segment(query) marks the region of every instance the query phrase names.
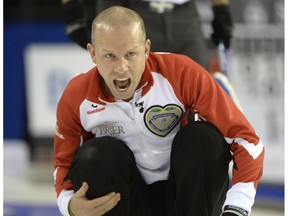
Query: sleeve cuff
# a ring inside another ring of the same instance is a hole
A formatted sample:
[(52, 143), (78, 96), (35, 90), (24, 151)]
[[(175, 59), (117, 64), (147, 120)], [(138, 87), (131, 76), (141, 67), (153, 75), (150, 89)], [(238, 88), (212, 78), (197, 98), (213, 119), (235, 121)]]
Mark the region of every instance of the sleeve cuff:
[(68, 205), (72, 196), (74, 195), (74, 191), (72, 190), (62, 190), (60, 194), (57, 199), (57, 203), (60, 211), (63, 216), (70, 216), (69, 212), (68, 211)]
[(224, 209), (224, 207), (228, 205), (235, 206), (239, 207), (248, 211), (248, 215), (250, 215), (252, 207), (253, 206), (256, 193), (256, 191), (254, 187), (254, 183), (252, 182), (248, 183), (238, 183), (232, 186), (232, 188), (227, 192), (226, 199), (223, 206), (223, 211)]

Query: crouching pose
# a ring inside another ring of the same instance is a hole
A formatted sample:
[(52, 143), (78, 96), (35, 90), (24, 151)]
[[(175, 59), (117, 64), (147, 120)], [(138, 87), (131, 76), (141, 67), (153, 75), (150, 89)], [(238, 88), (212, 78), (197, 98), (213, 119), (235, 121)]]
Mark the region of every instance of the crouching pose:
[[(57, 124), (54, 142), (55, 150), (54, 174), (58, 206), (63, 215), (90, 216), (218, 216), (249, 215), (253, 206), (256, 189), (262, 174), (264, 151), (263, 144), (247, 120), (230, 98), (206, 70), (190, 58), (183, 55), (150, 52), (151, 41), (146, 38), (144, 23), (140, 16), (129, 8), (114, 6), (103, 11), (95, 19), (92, 25), (92, 43), (86, 46), (96, 67), (72, 79), (66, 88), (59, 102), (57, 110)], [(233, 159), (233, 167), (231, 185), (228, 173), (229, 162)], [(195, 113), (199, 118), (195, 121), (188, 121), (188, 113)]]

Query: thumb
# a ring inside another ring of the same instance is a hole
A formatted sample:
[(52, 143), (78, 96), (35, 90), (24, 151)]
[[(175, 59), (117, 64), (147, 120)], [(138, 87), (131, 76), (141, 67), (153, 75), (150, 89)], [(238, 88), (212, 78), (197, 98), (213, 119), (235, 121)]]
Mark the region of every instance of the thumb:
[(89, 187), (87, 183), (88, 182), (83, 182), (82, 186), (81, 187), (75, 194), (75, 196), (80, 198), (81, 197), (85, 197), (86, 192), (87, 192)]

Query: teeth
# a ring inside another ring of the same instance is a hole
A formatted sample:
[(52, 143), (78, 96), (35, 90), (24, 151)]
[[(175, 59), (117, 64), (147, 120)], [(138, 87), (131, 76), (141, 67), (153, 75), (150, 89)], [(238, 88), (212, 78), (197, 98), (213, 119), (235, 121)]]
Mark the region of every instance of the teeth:
[(122, 78), (124, 79), (119, 78), (121, 79), (116, 79), (114, 80), (114, 84), (118, 91), (119, 91), (123, 92), (127, 90), (130, 84), (130, 78)]
[(124, 78), (126, 79), (122, 78), (124, 79), (116, 79), (116, 81), (125, 81), (129, 79), (130, 78)]
[(123, 92), (125, 92), (127, 89), (128, 88), (122, 89), (118, 88), (118, 91)]

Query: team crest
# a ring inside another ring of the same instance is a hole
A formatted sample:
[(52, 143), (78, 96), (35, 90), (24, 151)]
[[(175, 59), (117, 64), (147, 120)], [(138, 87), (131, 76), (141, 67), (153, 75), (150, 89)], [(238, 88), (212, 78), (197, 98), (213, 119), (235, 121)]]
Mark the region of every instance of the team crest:
[(179, 122), (181, 120), (183, 113), (182, 108), (175, 104), (169, 104), (163, 107), (161, 106), (153, 106), (149, 108), (146, 112), (144, 116), (145, 123), (147, 128), (153, 133), (159, 136), (165, 137)]

